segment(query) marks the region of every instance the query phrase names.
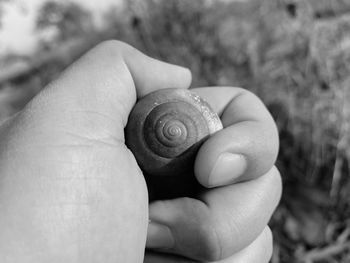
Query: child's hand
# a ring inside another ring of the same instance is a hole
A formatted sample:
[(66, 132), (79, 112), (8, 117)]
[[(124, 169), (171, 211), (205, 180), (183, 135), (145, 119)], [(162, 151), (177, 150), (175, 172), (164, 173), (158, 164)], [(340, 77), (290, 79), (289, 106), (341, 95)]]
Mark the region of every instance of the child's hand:
[[(200, 260), (210, 261), (227, 259), (221, 263), (228, 262), (257, 262), (261, 263), (269, 261), (272, 251), (272, 242), (271, 233), (267, 224), (280, 198), (281, 192), (281, 185), (279, 171), (273, 166), (278, 152), (278, 135), (274, 122), (262, 102), (254, 95), (247, 91), (238, 88), (226, 87), (205, 87), (191, 90), (206, 100), (221, 117), (224, 129), (213, 135), (201, 148), (197, 156), (195, 166), (195, 174), (199, 182), (209, 189), (197, 200), (186, 198), (171, 200), (157, 201), (150, 204), (150, 216), (151, 222), (148, 233), (147, 247), (158, 248), (167, 253), (173, 253)], [(163, 255), (150, 254), (147, 262), (188, 262), (167, 258)]]
[[(280, 197), (281, 185), (278, 172), (273, 166), (277, 153), (278, 143), (277, 132), (271, 117), (258, 99), (246, 91), (234, 88), (202, 88), (193, 90), (207, 100), (221, 115), (225, 128), (205, 143), (197, 156), (195, 170), (198, 180), (210, 189), (198, 200), (184, 198), (170, 201), (158, 201), (148, 206), (147, 189), (142, 175), (131, 152), (124, 146), (124, 129), (129, 114), (137, 98), (157, 89), (168, 88), (189, 88), (191, 76), (188, 70), (149, 58), (127, 45), (113, 40), (99, 45), (65, 71), (59, 79), (52, 83), (28, 104), (24, 110), (0, 126), (0, 261), (4, 263), (11, 262), (42, 263), (46, 262), (89, 263), (142, 262), (146, 240), (148, 248), (165, 248), (169, 252), (196, 259), (213, 260), (229, 257), (225, 262), (268, 262), (271, 252), (271, 235), (266, 225)], [(178, 262), (155, 253), (146, 255), (146, 262)], [(220, 159), (222, 163), (215, 163), (221, 153), (233, 153), (238, 155), (223, 154)], [(152, 221), (147, 232), (148, 220), (148, 210)]]

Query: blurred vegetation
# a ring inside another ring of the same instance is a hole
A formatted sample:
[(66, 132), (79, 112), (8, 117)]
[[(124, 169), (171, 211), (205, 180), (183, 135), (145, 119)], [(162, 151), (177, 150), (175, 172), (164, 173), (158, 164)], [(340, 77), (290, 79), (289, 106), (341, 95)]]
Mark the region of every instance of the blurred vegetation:
[(73, 38), (81, 37), (90, 34), (94, 31), (94, 25), (92, 20), (92, 16), (90, 12), (79, 5), (73, 2), (52, 2), (48, 1), (41, 8), (39, 15), (37, 18), (36, 25), (38, 31), (51, 31), (51, 34), (53, 34), (49, 40), (42, 40), (43, 47), (53, 48), (54, 44), (59, 45), (63, 42), (71, 40)]
[(12, 55), (2, 59), (0, 64), (15, 65), (8, 70), (2, 70), (0, 74), (0, 119), (20, 110), (37, 92), (84, 52), (102, 40), (112, 38), (128, 42), (151, 56), (188, 67), (193, 71), (193, 86), (222, 85), (241, 86), (257, 94), (268, 106), (279, 127), (281, 143), (278, 165), (284, 179), (284, 196), (271, 222), (275, 240), (272, 263), (312, 262), (350, 262), (350, 186), (349, 173), (350, 149), (349, 140), (350, 118), (350, 0), (252, 0), (223, 2), (219, 1), (161, 0), (127, 1), (123, 9), (112, 8), (104, 15), (106, 27), (98, 29), (93, 25), (89, 12), (78, 5), (66, 2), (49, 2), (43, 6), (37, 22), (37, 30), (54, 32), (52, 39), (43, 39), (39, 49), (31, 57), (21, 58)]

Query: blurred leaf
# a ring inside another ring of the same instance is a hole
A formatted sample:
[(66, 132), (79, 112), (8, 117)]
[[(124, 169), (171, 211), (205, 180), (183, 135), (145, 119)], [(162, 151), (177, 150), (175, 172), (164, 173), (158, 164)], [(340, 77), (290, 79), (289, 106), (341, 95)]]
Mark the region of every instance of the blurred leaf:
[(58, 42), (66, 41), (70, 39), (92, 33), (95, 31), (91, 13), (86, 9), (76, 3), (72, 2), (67, 2), (49, 1), (44, 3), (39, 12), (36, 25), (38, 31), (47, 31), (52, 30), (55, 36), (52, 40), (52, 44), (58, 44)]

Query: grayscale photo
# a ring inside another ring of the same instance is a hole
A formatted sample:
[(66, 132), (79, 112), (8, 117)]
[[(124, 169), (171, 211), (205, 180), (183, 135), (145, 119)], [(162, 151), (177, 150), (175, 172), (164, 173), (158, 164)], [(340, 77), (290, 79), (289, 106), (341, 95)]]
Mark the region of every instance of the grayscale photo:
[(0, 263), (318, 263), (350, 263), (350, 0), (11, 0), (0, 0)]

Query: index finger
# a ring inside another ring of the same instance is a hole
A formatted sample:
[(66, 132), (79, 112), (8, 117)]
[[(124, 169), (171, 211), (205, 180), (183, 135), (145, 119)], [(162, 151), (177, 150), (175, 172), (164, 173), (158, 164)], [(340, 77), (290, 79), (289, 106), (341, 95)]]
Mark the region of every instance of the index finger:
[(249, 91), (240, 88), (228, 87), (207, 87), (203, 88), (191, 89), (208, 102), (221, 117), (223, 123), (224, 129), (218, 132), (206, 141), (200, 149), (197, 155), (195, 165), (195, 174), (198, 180), (203, 186), (210, 187), (214, 187), (226, 185), (237, 182), (254, 179), (266, 173), (273, 165), (276, 160), (279, 146), (278, 133), (276, 126), (273, 119), (267, 109), (258, 97)]

